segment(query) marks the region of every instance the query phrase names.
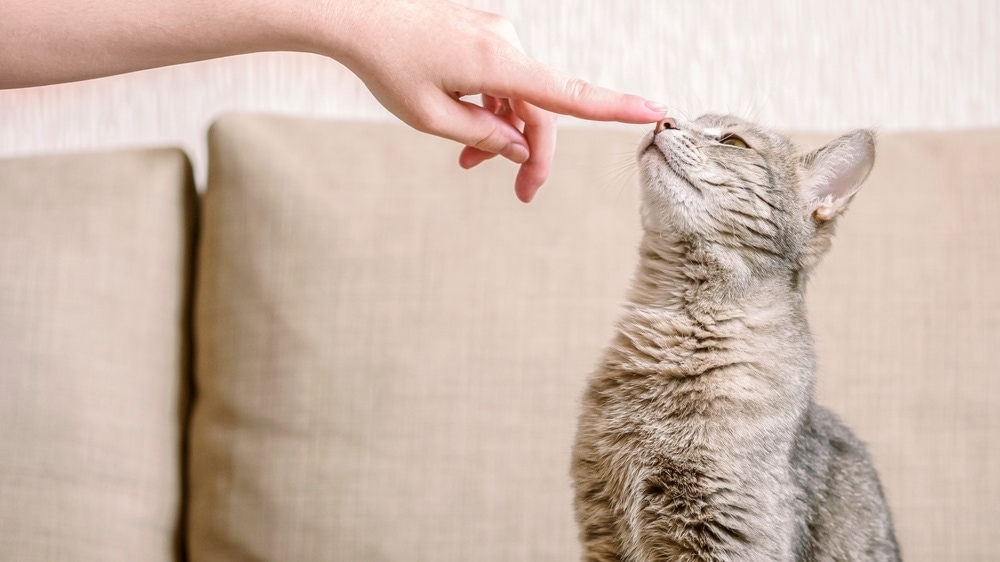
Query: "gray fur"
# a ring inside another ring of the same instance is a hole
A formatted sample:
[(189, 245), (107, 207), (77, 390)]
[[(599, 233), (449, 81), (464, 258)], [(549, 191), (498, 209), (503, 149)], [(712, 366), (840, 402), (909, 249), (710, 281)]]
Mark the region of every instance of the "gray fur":
[[(788, 139), (734, 117), (710, 115), (646, 137), (639, 149), (643, 202), (640, 262), (618, 330), (585, 392), (573, 457), (576, 512), (586, 560), (645, 562), (657, 560), (770, 561), (899, 560), (891, 519), (873, 464), (863, 445), (834, 414), (813, 401), (815, 360), (803, 293), (808, 275), (830, 245), (835, 221), (867, 176), (874, 161), (874, 134), (865, 130), (854, 131), (809, 154), (801, 155)], [(721, 145), (721, 136), (736, 132), (750, 148)]]

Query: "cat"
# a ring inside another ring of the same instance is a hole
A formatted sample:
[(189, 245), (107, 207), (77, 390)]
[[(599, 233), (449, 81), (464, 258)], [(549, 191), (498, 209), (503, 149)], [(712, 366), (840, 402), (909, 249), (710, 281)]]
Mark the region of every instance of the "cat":
[(850, 132), (804, 155), (786, 138), (735, 116), (706, 115), (686, 124), (665, 118), (638, 146), (642, 188), (640, 261), (617, 332), (591, 378), (583, 400), (572, 460), (576, 514), (586, 561), (743, 561), (900, 560), (891, 517), (873, 464), (863, 445), (834, 414), (814, 402), (815, 359), (803, 293), (811, 272), (830, 246), (836, 221), (867, 177), (875, 159), (875, 134), (867, 129)]

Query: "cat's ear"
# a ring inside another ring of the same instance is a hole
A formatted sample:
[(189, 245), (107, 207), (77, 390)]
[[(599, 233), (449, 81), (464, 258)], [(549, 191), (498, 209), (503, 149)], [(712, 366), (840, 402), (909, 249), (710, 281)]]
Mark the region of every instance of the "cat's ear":
[(826, 145), (801, 157), (805, 172), (804, 183), (804, 194), (807, 212), (821, 222), (828, 221), (842, 212), (867, 178), (874, 164), (875, 156), (875, 135), (873, 131), (865, 129), (859, 129), (846, 134), (832, 141)]

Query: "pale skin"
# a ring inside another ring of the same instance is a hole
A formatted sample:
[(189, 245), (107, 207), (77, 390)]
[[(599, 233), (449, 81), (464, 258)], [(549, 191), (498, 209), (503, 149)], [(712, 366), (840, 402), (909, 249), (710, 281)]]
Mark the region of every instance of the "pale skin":
[[(665, 107), (637, 96), (622, 94), (558, 73), (525, 55), (512, 24), (502, 17), (441, 0), (41, 0), (0, 0), (0, 89), (28, 87), (88, 79), (151, 68), (259, 51), (298, 51), (316, 53), (338, 60), (359, 76), (382, 105), (412, 128), (464, 144), (458, 163), (468, 169), (498, 154), (520, 165), (514, 191), (522, 201), (530, 201), (550, 173), (556, 140), (555, 113), (593, 120), (651, 124), (664, 117)], [(480, 95), (480, 105), (462, 99), (474, 95)]]

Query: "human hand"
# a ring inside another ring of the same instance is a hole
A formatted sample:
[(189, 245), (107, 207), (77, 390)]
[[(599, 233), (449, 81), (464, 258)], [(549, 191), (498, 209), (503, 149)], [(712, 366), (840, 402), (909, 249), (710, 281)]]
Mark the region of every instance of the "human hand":
[[(466, 144), (459, 158), (460, 165), (468, 169), (498, 154), (521, 165), (515, 181), (515, 194), (524, 202), (530, 201), (550, 173), (556, 140), (556, 113), (592, 120), (649, 124), (663, 118), (666, 108), (637, 96), (617, 93), (556, 72), (525, 55), (512, 24), (500, 16), (464, 7), (444, 0), (371, 0), (363, 2), (340, 2), (328, 4), (339, 32), (329, 45), (332, 55), (357, 74), (384, 107), (415, 129)], [(465, 100), (465, 96), (481, 94), (482, 106)]]

